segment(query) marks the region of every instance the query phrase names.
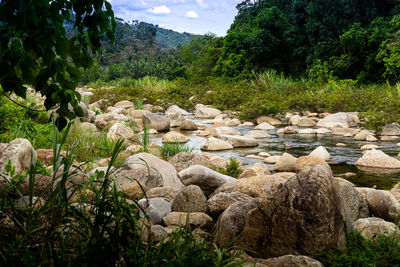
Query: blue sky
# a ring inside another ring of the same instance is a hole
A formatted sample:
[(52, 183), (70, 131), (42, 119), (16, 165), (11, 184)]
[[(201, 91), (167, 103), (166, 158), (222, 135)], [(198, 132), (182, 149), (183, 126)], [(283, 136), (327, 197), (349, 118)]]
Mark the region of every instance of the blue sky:
[(137, 20), (152, 23), (164, 28), (171, 29), (181, 32), (186, 32), (198, 34), (214, 33), (220, 36), (224, 36), (232, 23), (237, 13), (236, 5), (243, 0), (169, 0), (165, 1), (159, 0), (108, 0), (112, 5), (116, 17), (122, 18), (126, 21)]

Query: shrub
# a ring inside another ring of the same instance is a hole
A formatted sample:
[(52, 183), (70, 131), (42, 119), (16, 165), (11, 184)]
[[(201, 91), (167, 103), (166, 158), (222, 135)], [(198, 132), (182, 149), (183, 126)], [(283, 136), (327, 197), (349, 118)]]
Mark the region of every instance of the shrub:
[(238, 178), (243, 171), (241, 168), (240, 162), (233, 157), (230, 157), (229, 162), (226, 163), (226, 170), (222, 169), (216, 170), (219, 172), (225, 175), (232, 176), (230, 177)]

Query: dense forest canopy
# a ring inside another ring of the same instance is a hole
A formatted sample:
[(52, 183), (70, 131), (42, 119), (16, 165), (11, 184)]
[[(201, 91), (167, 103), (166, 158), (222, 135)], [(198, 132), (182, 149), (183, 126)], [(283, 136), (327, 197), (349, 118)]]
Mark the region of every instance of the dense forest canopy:
[(399, 57), (399, 2), (394, 0), (377, 1), (373, 0), (318, 0), (314, 1), (298, 0), (247, 0), (237, 5), (238, 13), (224, 40), (223, 50), (215, 69), (218, 74), (226, 76), (236, 76), (245, 75), (254, 70), (258, 71), (271, 68), (292, 75), (300, 76), (317, 68), (327, 68), (336, 76), (343, 78), (351, 78), (366, 82), (379, 81), (383, 79), (396, 80), (398, 76), (399, 65), (398, 61)]

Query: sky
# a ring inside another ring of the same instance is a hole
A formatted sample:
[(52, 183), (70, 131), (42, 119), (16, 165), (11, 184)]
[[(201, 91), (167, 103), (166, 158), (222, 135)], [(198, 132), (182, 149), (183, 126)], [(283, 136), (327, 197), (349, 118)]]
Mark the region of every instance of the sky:
[(108, 0), (112, 5), (116, 17), (122, 18), (126, 21), (138, 20), (158, 25), (163, 28), (170, 29), (180, 32), (187, 32), (197, 34), (213, 33), (219, 36), (224, 36), (232, 23), (237, 13), (236, 5), (244, 0), (152, 0)]

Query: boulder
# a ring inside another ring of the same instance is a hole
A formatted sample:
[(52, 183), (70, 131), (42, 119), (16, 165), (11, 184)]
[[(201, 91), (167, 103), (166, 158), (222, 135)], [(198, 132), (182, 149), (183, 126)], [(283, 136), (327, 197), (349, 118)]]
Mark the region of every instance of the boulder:
[(382, 127), (380, 135), (383, 136), (399, 136), (400, 134), (400, 129), (398, 125), (399, 124), (393, 123), (385, 125)]
[(145, 166), (158, 172), (161, 176), (162, 180), (162, 184), (161, 186), (177, 188), (178, 189), (183, 188), (183, 185), (177, 174), (177, 172), (173, 165), (151, 154), (142, 152), (144, 153), (139, 153), (131, 156), (127, 158), (125, 162), (127, 167), (130, 169), (136, 169)]
[(218, 127), (226, 126), (224, 122), (217, 122), (219, 123), (215, 123), (215, 124), (208, 127), (204, 129), (205, 130), (197, 134), (199, 136), (208, 136), (210, 135), (212, 130)]
[(354, 222), (353, 225), (354, 230), (358, 231), (364, 238), (369, 239), (373, 239), (381, 235), (400, 237), (400, 231), (398, 227), (393, 223), (392, 222), (388, 222), (380, 218), (375, 217), (372, 217), (368, 218), (361, 218)]
[[(163, 198), (152, 198), (150, 199), (141, 199), (138, 203), (138, 205), (142, 208), (140, 209), (139, 208), (140, 214), (140, 216), (143, 217), (147, 216), (152, 224), (161, 224), (164, 217), (171, 213), (171, 204)], [(143, 213), (142, 209), (144, 210), (145, 214)]]
[(330, 169), (329, 165), (326, 162), (326, 161), (316, 157), (310, 156), (302, 156), (297, 159), (296, 166), (296, 172), (298, 172), (306, 170), (310, 168), (312, 168), (319, 165), (323, 166), (328, 169)]
[(225, 141), (231, 144), (234, 148), (241, 147), (254, 147), (258, 146), (258, 141), (255, 139), (242, 136), (224, 135), (220, 136), (221, 140)]
[(202, 150), (209, 151), (213, 151), (226, 150), (233, 149), (233, 145), (223, 140), (218, 139), (213, 137), (209, 137), (211, 138), (208, 138), (201, 144), (200, 149)]
[(168, 202), (172, 203), (177, 194), (180, 192), (180, 189), (178, 189), (171, 187), (156, 187), (152, 188), (146, 192), (146, 195), (148, 199), (154, 198), (158, 198), (158, 197), (166, 199)]
[[(44, 165), (48, 166), (50, 166), (53, 164), (54, 158), (54, 154), (53, 149), (38, 149), (37, 151), (36, 149), (37, 159), (39, 159)], [(61, 156), (65, 157), (66, 156), (66, 152), (61, 150), (60, 155)], [(1, 150), (1, 147), (0, 149)], [(1, 155), (1, 152), (0, 153)]]
[(274, 188), (265, 195), (261, 203), (247, 214), (244, 228), (236, 243), (241, 247), (249, 249), (250, 256), (256, 254), (264, 258), (293, 254), (312, 255), (317, 252), (334, 246), (340, 249), (345, 249), (345, 238), (344, 225), (341, 216), (339, 203), (338, 185), (331, 172), (322, 166), (317, 166), (290, 178), (284, 183)]
[(186, 185), (196, 185), (200, 187), (203, 191), (206, 196), (209, 196), (213, 191), (226, 182), (235, 181), (236, 179), (232, 177), (221, 174), (206, 167), (198, 165), (194, 165), (178, 173), (181, 178), (182, 182)]
[(306, 129), (299, 129), (298, 134), (316, 134), (316, 131), (313, 129), (308, 128)]
[(266, 164), (259, 163), (257, 163), (247, 168), (242, 172), (238, 178), (239, 179), (247, 178), (255, 176), (265, 175), (269, 175), (270, 173), (268, 166), (264, 165)]
[(170, 127), (180, 127), (185, 120), (184, 116), (178, 113), (174, 113), (166, 116), (166, 118), (168, 118), (170, 122)]
[(373, 136), (373, 133), (371, 131), (367, 130), (362, 130), (362, 131), (355, 135), (354, 139), (358, 141), (366, 141), (367, 137), (371, 135)]
[(154, 129), (158, 131), (169, 131), (170, 129), (170, 120), (166, 117), (151, 113), (152, 112), (148, 112), (148, 113), (143, 114), (143, 121), (148, 128)]
[(319, 128), (315, 130), (315, 133), (318, 134), (327, 134), (332, 132), (331, 130), (324, 128)]
[(162, 142), (165, 143), (185, 143), (189, 141), (190, 139), (184, 135), (180, 133), (175, 131), (172, 131), (167, 133), (162, 136)]
[(206, 230), (210, 230), (212, 228), (213, 224), (213, 219), (208, 215), (204, 213), (194, 212), (195, 213), (177, 212), (172, 212), (163, 218), (165, 225), (170, 226), (175, 226), (184, 227), (188, 226), (192, 229), (199, 228)]
[(294, 115), (290, 117), (289, 122), (290, 125), (297, 126), (299, 123), (299, 121), (301, 117), (300, 115)]
[(214, 170), (220, 169), (224, 169), (226, 165), (226, 160), (216, 155), (208, 153), (194, 153), (180, 152), (171, 158), (169, 161), (175, 167), (178, 172), (182, 171), (184, 169), (193, 165), (201, 165)]
[(240, 120), (235, 118), (235, 119), (230, 120), (227, 125), (231, 127), (238, 126), (242, 125), (241, 124)]
[(183, 189), (177, 194), (172, 203), (172, 211), (183, 212), (201, 212), (205, 213), (207, 210), (207, 199), (204, 194), (200, 187), (196, 185), (189, 185)]
[(120, 121), (128, 121), (130, 118), (128, 116), (120, 114), (112, 113), (103, 113), (105, 114), (100, 114), (95, 117), (95, 121), (94, 122), (97, 128), (102, 129), (108, 126), (112, 126), (115, 122)]
[(299, 117), (298, 124), (296, 124), (300, 127), (314, 127), (316, 123), (311, 118), (307, 117), (301, 117), (300, 119)]
[(339, 126), (335, 126), (331, 128), (332, 132), (332, 135), (337, 135), (344, 136), (348, 137), (355, 136), (359, 133), (359, 130), (354, 128), (343, 127)]
[(363, 150), (369, 150), (382, 148), (381, 146), (370, 144), (366, 145), (364, 145), (360, 148)]
[(357, 160), (356, 165), (357, 166), (359, 166), (375, 168), (400, 169), (400, 161), (396, 159), (389, 156), (383, 152), (379, 150), (371, 149), (373, 150), (368, 150), (361, 158)]
[(31, 162), (36, 163), (37, 158), (37, 154), (30, 142), (26, 139), (21, 138), (17, 138), (7, 144), (2, 144), (0, 151), (0, 174), (4, 172), (7, 164), (10, 160), (12, 166), (15, 167), (15, 171), (14, 175), (16, 176), (20, 175), (24, 172), (28, 172), (30, 170)]
[(356, 188), (366, 199), (373, 215), (388, 221), (397, 221), (399, 217), (400, 213), (400, 205), (399, 201), (395, 197), (395, 196), (388, 191), (382, 190), (376, 190), (372, 188)]
[(325, 147), (323, 146), (319, 146), (310, 153), (309, 156), (321, 159), (322, 160), (326, 160), (324, 161), (330, 160), (332, 159), (329, 153)]
[(266, 132), (262, 130), (253, 130), (251, 131), (250, 131), (244, 135), (244, 137), (256, 139), (262, 139), (271, 138), (271, 135), (270, 135)]
[(344, 179), (339, 178), (335, 178), (338, 183), (338, 193), (340, 197), (341, 203), (341, 211), (348, 230), (352, 229), (353, 223), (360, 218), (365, 218), (370, 216), (369, 206), (364, 196), (356, 189), (354, 184)]
[(189, 113), (178, 106), (177, 105), (173, 105), (169, 107), (168, 107), (166, 111), (165, 112), (166, 115), (173, 114), (175, 114), (188, 115)]
[[(209, 163), (210, 165), (211, 163), (211, 167), (208, 167), (214, 170), (219, 169), (226, 169), (226, 166), (227, 162), (224, 158), (219, 156), (212, 153), (204, 152), (202, 152), (201, 155), (207, 158)], [(202, 164), (197, 164), (200, 165)]]
[(206, 212), (215, 218), (216, 218), (230, 206), (235, 203), (241, 201), (251, 201), (254, 199), (253, 198), (243, 193), (237, 192), (225, 193), (227, 192), (222, 192), (217, 194), (216, 194), (207, 200), (208, 212)]
[(121, 101), (117, 102), (114, 106), (116, 108), (121, 108), (125, 109), (134, 108), (134, 103), (130, 101), (126, 100)]
[(376, 136), (371, 135), (369, 135), (366, 137), (366, 141), (371, 142), (375, 142), (379, 140), (375, 137)]
[(124, 139), (133, 139), (135, 135), (133, 130), (125, 125), (119, 122), (117, 122), (113, 124), (113, 125), (109, 130), (107, 134), (107, 138), (116, 140), (121, 138)]
[(214, 137), (219, 138), (224, 135), (228, 135), (239, 136), (241, 135), (239, 131), (236, 130), (229, 127), (223, 126), (219, 127), (218, 127), (212, 130), (210, 134)]
[(338, 113), (332, 114), (327, 116), (319, 121), (315, 126), (319, 127), (331, 128), (335, 126), (340, 126), (345, 128), (348, 127), (357, 126), (357, 120), (359, 120), (357, 116), (354, 115), (349, 113), (340, 112)]
[(164, 240), (168, 237), (168, 234), (164, 227), (160, 225), (152, 225), (150, 228), (150, 238), (156, 243), (160, 242)]
[(151, 112), (147, 110), (138, 110), (131, 108), (130, 110), (129, 108), (127, 112), (130, 117), (134, 119), (138, 119), (142, 120), (144, 118), (145, 114), (151, 114)]
[(258, 203), (255, 199), (250, 201), (239, 201), (232, 204), (220, 215), (216, 223), (215, 227), (214, 236), (214, 240), (217, 245), (221, 247), (225, 247), (232, 244), (232, 242), (235, 238), (241, 234), (245, 225), (245, 221), (247, 216), (250, 211), (256, 208)]
[(275, 127), (266, 122), (265, 122), (263, 123), (262, 123), (258, 125), (253, 129), (257, 130), (271, 130), (275, 129)]
[(277, 161), (273, 167), (270, 169), (273, 171), (292, 172), (296, 172), (296, 168), (297, 158), (287, 153), (284, 153)]
[(279, 129), (277, 133), (280, 134), (294, 134), (298, 133), (298, 129), (296, 129), (290, 126), (287, 126), (287, 127)]
[(202, 105), (196, 105), (195, 113), (195, 117), (197, 118), (208, 119), (214, 119), (214, 118), (222, 113), (220, 110)]
[(278, 126), (282, 124), (280, 121), (274, 118), (267, 116), (260, 116), (262, 117), (258, 117), (256, 121), (257, 121), (257, 124), (267, 123), (273, 126)]
[(265, 265), (263, 266), (274, 267), (293, 267), (297, 266), (302, 267), (323, 267), (323, 264), (316, 260), (312, 258), (306, 256), (300, 255), (286, 255), (284, 256), (266, 259), (256, 259), (256, 262)]
[(189, 131), (194, 131), (198, 129), (198, 127), (195, 122), (194, 122), (191, 120), (187, 120), (183, 121), (180, 125), (180, 130)]
[(264, 160), (265, 163), (274, 164), (276, 164), (280, 158), (282, 156), (270, 156), (265, 159)]
[(225, 192), (238, 192), (246, 194), (252, 197), (262, 197), (268, 189), (275, 187), (280, 184), (285, 182), (291, 175), (287, 176), (273, 175), (262, 175), (258, 176), (249, 177), (244, 179), (241, 179), (230, 188), (225, 190)]

